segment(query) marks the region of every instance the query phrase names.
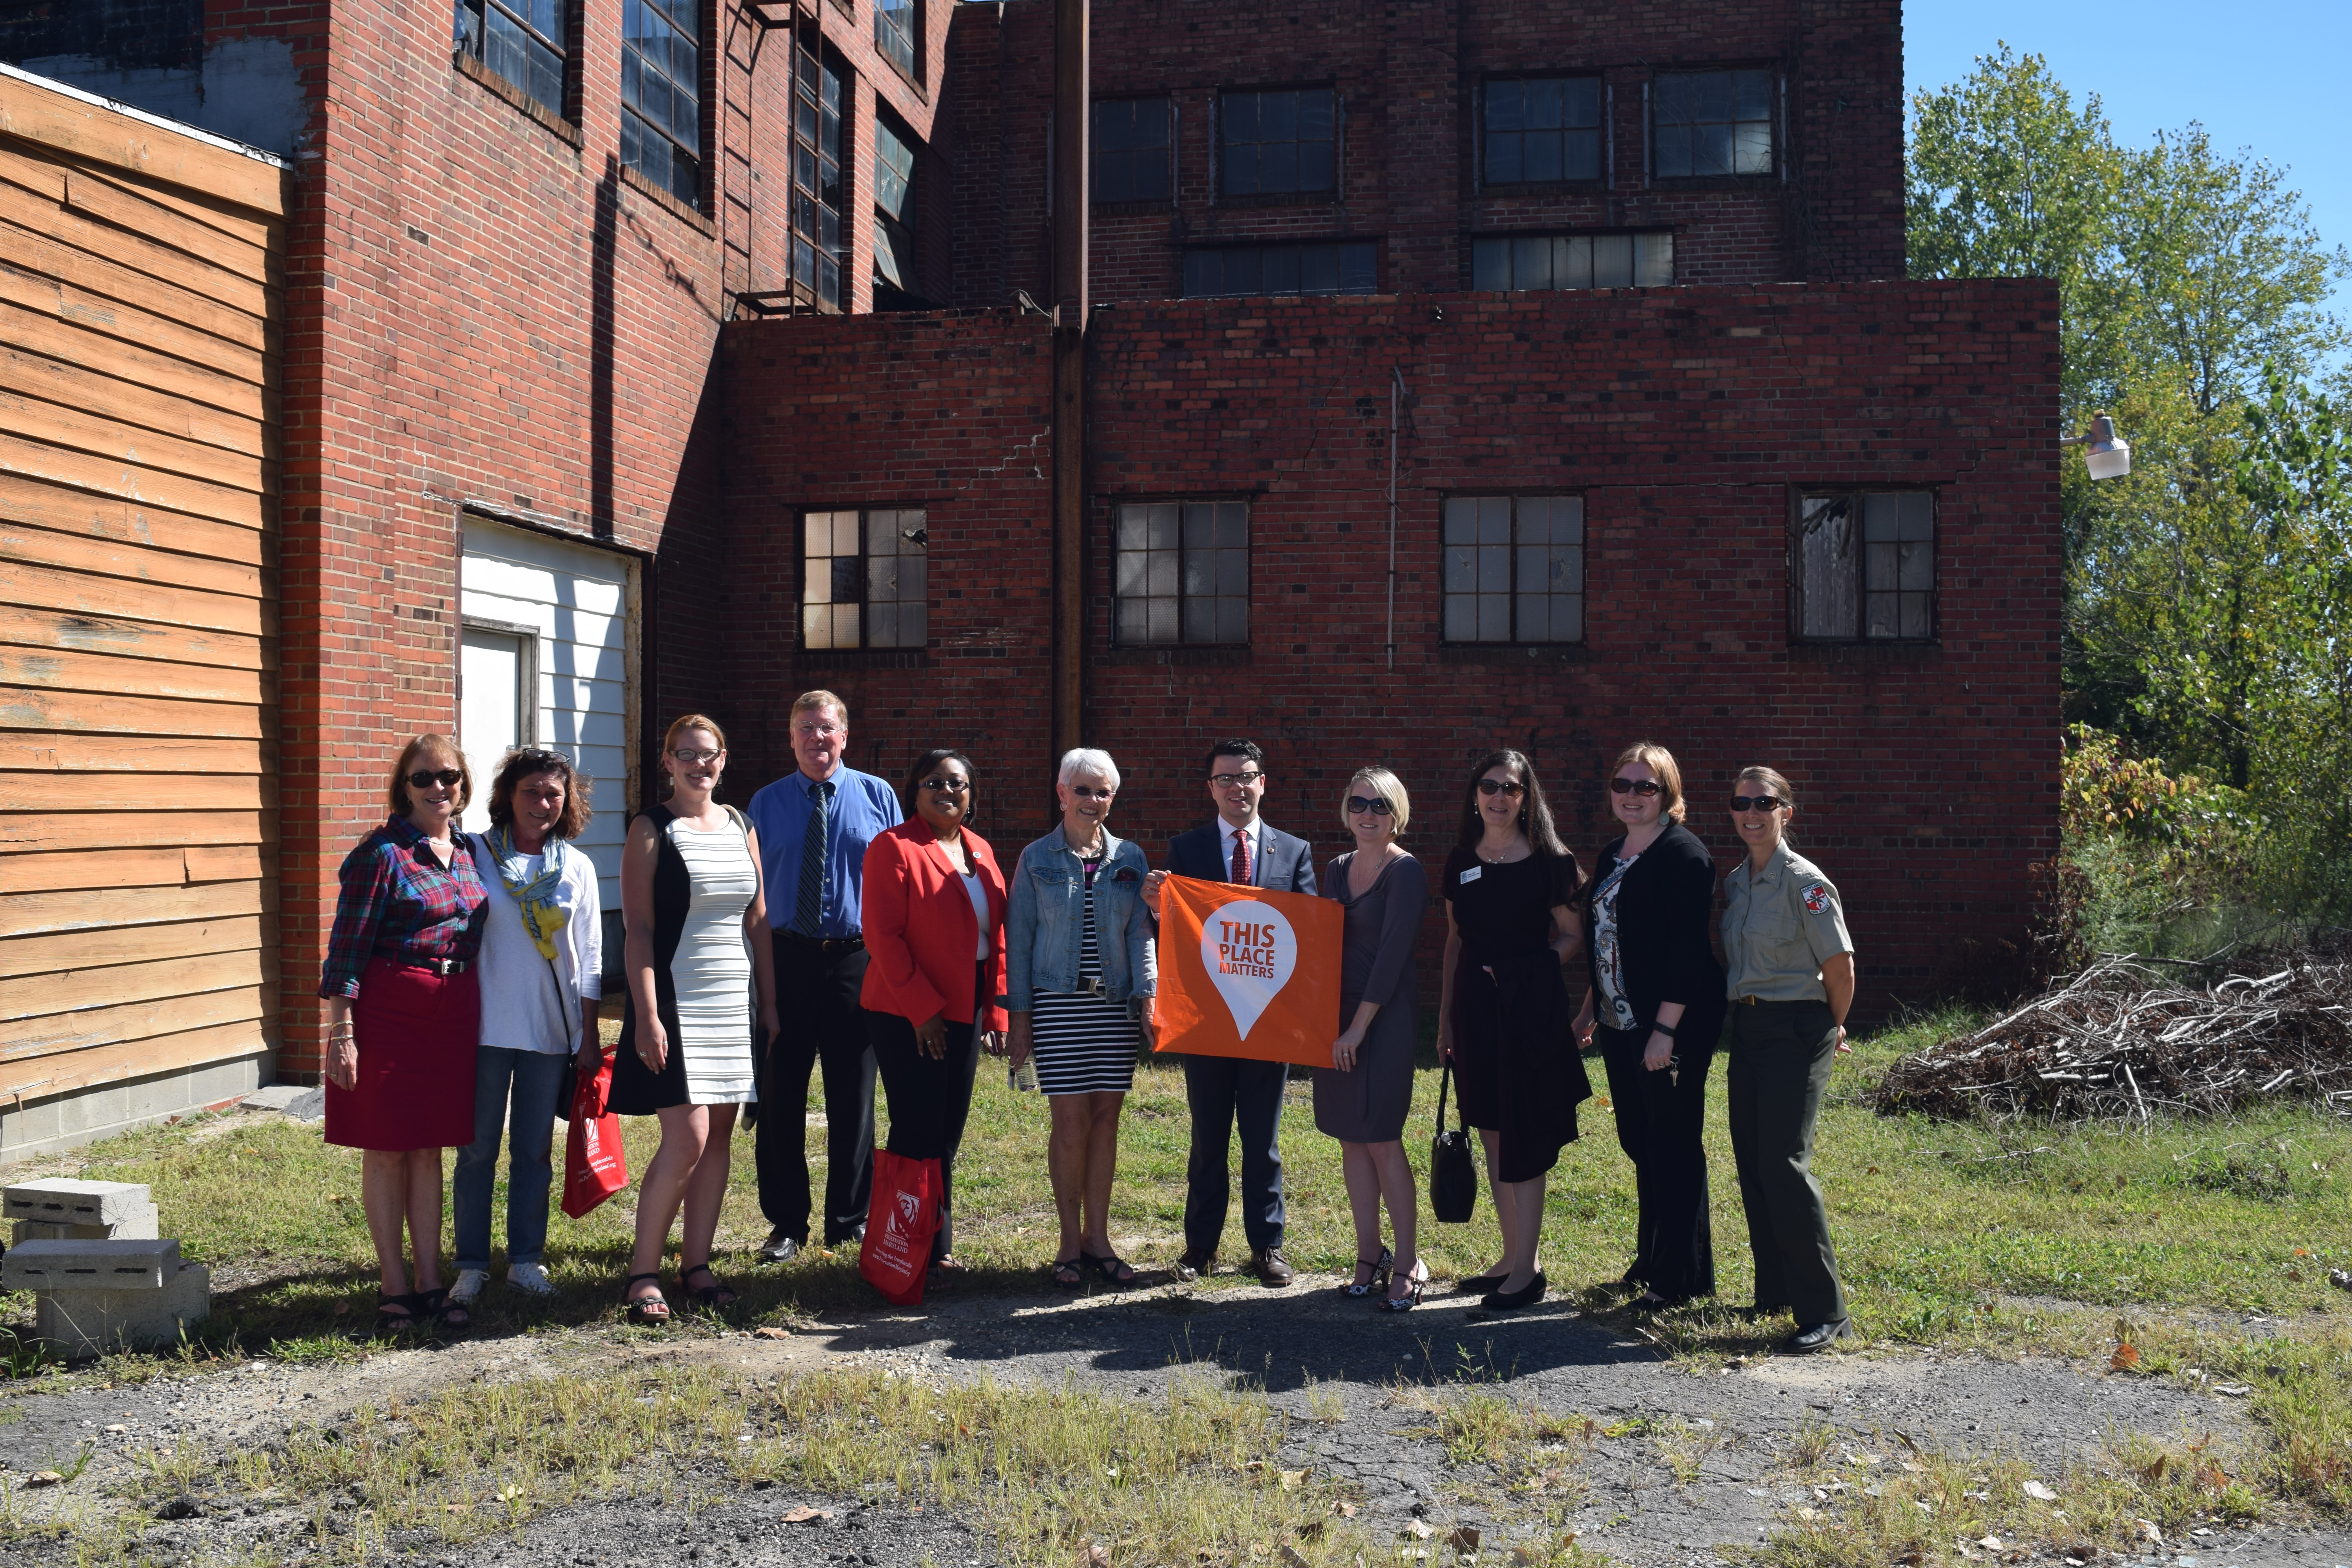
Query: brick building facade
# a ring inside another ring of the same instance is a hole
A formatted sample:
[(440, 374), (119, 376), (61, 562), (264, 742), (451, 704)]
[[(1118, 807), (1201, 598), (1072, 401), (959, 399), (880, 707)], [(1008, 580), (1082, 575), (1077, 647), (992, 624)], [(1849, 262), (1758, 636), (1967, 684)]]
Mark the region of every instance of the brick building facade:
[[(2059, 587), (2055, 293), (2039, 283), (1904, 283), (1899, 0), (1725, 0), (1637, 14), (1581, 0), (1260, 7), (1184, 0), (1102, 0), (1096, 5), (1084, 603), (1085, 731), (1129, 769), (1119, 826), (1154, 846), (1200, 815), (1198, 753), (1229, 731), (1255, 733), (1276, 757), (1271, 816), (1336, 847), (1332, 796), (1358, 762), (1396, 765), (1417, 793), (1427, 853), (1444, 839), (1466, 760), (1490, 743), (1532, 750), (1582, 854), (1608, 837), (1597, 781), (1618, 743), (1647, 735), (1685, 757), (1702, 833), (1727, 840), (1711, 805), (1738, 764), (1773, 761), (1807, 794), (1806, 841), (1847, 890), (1863, 942), (1865, 1006), (1921, 990), (1959, 939), (2011, 936), (2026, 921), (2030, 863), (2054, 850)], [(115, 58), (0, 21), (11, 59), (283, 153), (289, 176), (274, 551), (278, 1070), (316, 1071), (316, 972), (341, 852), (376, 818), (384, 761), (409, 732), (467, 728), (458, 675), (519, 641), (523, 734), (594, 753), (609, 826), (643, 801), (662, 721), (694, 706), (730, 724), (735, 799), (783, 767), (781, 701), (821, 683), (856, 704), (856, 760), (888, 771), (935, 742), (975, 751), (1000, 842), (1039, 828), (1046, 803), (1054, 465), (1048, 326), (1018, 296), (1051, 303), (1051, 0), (463, 0), (453, 7), (138, 0), (192, 18), (168, 51)], [(1480, 501), (1503, 537), (1504, 602), (1448, 591), (1447, 517), (1475, 535)], [(1154, 515), (1173, 521), (1159, 565), (1229, 575), (1223, 594), (1148, 595)], [(1184, 555), (1185, 505), (1224, 508), (1237, 556)], [(811, 514), (848, 531), (813, 558)], [(1540, 607), (1509, 563), (1549, 574)]]

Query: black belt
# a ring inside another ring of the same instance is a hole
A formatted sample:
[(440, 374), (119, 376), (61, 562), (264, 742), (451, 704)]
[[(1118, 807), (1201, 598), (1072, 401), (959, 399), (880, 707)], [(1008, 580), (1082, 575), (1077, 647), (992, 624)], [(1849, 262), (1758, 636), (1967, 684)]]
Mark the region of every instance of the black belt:
[(471, 961), (450, 959), (394, 958), (387, 961), (400, 967), (425, 972), (443, 977), (448, 977), (466, 973), (471, 965)]
[(809, 936), (796, 931), (782, 931), (774, 933), (778, 938), (800, 946), (815, 949), (827, 956), (861, 950), (866, 945), (862, 935), (845, 938), (824, 938)]

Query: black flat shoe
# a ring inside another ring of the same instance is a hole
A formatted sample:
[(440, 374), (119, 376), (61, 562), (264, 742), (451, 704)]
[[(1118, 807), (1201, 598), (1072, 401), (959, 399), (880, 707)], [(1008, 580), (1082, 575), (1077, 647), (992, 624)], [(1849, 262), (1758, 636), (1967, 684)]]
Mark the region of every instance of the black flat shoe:
[(1503, 1273), (1491, 1273), (1456, 1279), (1454, 1289), (1457, 1294), (1485, 1294), (1493, 1292), (1507, 1276)]
[(1789, 1355), (1801, 1355), (1820, 1352), (1837, 1341), (1852, 1337), (1853, 1331), (1850, 1318), (1801, 1328), (1779, 1346), (1779, 1353)]
[(1538, 1302), (1545, 1294), (1548, 1283), (1546, 1275), (1538, 1271), (1528, 1285), (1517, 1291), (1505, 1292), (1498, 1289), (1488, 1293), (1482, 1299), (1481, 1307), (1490, 1310), (1508, 1310), (1521, 1308)]

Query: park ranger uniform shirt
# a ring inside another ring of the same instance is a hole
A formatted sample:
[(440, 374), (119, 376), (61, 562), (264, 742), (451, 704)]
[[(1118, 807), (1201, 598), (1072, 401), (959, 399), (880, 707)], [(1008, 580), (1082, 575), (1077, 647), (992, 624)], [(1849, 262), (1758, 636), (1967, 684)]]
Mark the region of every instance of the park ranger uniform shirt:
[(1726, 879), (1727, 902), (1721, 923), (1729, 998), (1779, 1002), (1827, 1001), (1820, 969), (1828, 959), (1854, 951), (1842, 914), (1842, 900), (1833, 884), (1811, 863), (1783, 844), (1778, 847), (1763, 872), (1751, 875), (1753, 863), (1745, 858)]

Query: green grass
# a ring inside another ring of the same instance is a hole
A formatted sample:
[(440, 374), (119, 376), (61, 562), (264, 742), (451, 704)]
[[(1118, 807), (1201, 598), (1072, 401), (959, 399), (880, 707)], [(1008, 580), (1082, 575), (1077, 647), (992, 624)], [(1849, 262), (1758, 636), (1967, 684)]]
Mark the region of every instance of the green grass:
[[(1898, 1054), (1968, 1020), (1956, 1015), (1878, 1032), (1838, 1068), (1816, 1157), (1859, 1327), (1879, 1339), (2088, 1349), (2116, 1310), (2256, 1313), (2298, 1321), (2352, 1310), (2352, 1297), (2326, 1283), (2329, 1268), (2352, 1267), (2352, 1121), (2296, 1105), (2225, 1121), (2175, 1121), (2142, 1128), (1982, 1128), (1876, 1115), (1857, 1101), (1858, 1090)], [(316, 1128), (234, 1116), (133, 1132), (89, 1149), (85, 1175), (147, 1182), (190, 1256), (275, 1277), (227, 1293), (209, 1337), (298, 1355), (327, 1354), (373, 1311), (372, 1254), (358, 1203), (358, 1154), (322, 1145)], [(1047, 1109), (984, 1064), (958, 1173), (958, 1252), (979, 1270), (971, 1289), (1001, 1289), (1046, 1264), (1056, 1237), (1043, 1158)], [(1616, 1278), (1625, 1266), (1635, 1214), (1630, 1169), (1617, 1148), (1598, 1060), (1581, 1141), (1566, 1149), (1550, 1185), (1544, 1257), (1556, 1289), (1574, 1292)], [(1179, 1253), (1189, 1123), (1180, 1068), (1162, 1058), (1141, 1064), (1122, 1130), (1113, 1237), (1139, 1268), (1164, 1267)], [(737, 1323), (779, 1322), (869, 1304), (850, 1249), (778, 1270), (751, 1268), (745, 1251), (764, 1235), (744, 1135), (719, 1237), (736, 1258)], [(552, 1218), (548, 1267), (565, 1294), (545, 1308), (520, 1307), (503, 1289), (486, 1295), (485, 1329), (530, 1328), (612, 1318), (628, 1249), (629, 1192), (580, 1221)], [(1290, 1258), (1303, 1268), (1337, 1272), (1356, 1255), (1336, 1144), (1315, 1131), (1303, 1074), (1285, 1116)], [(1744, 1306), (1751, 1274), (1724, 1113), (1719, 1061), (1710, 1096), (1708, 1137), (1720, 1304)], [(1752, 1351), (1774, 1331), (1702, 1305), (1668, 1316), (1657, 1328), (1681, 1350)], [(1484, 1199), (1469, 1226), (1423, 1225), (1423, 1249), (1440, 1276), (1473, 1273), (1492, 1259), (1491, 1214)], [(1407, 1144), (1417, 1167), (1424, 1163), (1434, 1074), (1424, 1069)], [(626, 1123), (632, 1172), (650, 1158), (656, 1130), (649, 1118)], [(1229, 1226), (1228, 1258), (1241, 1249), (1237, 1219)]]

